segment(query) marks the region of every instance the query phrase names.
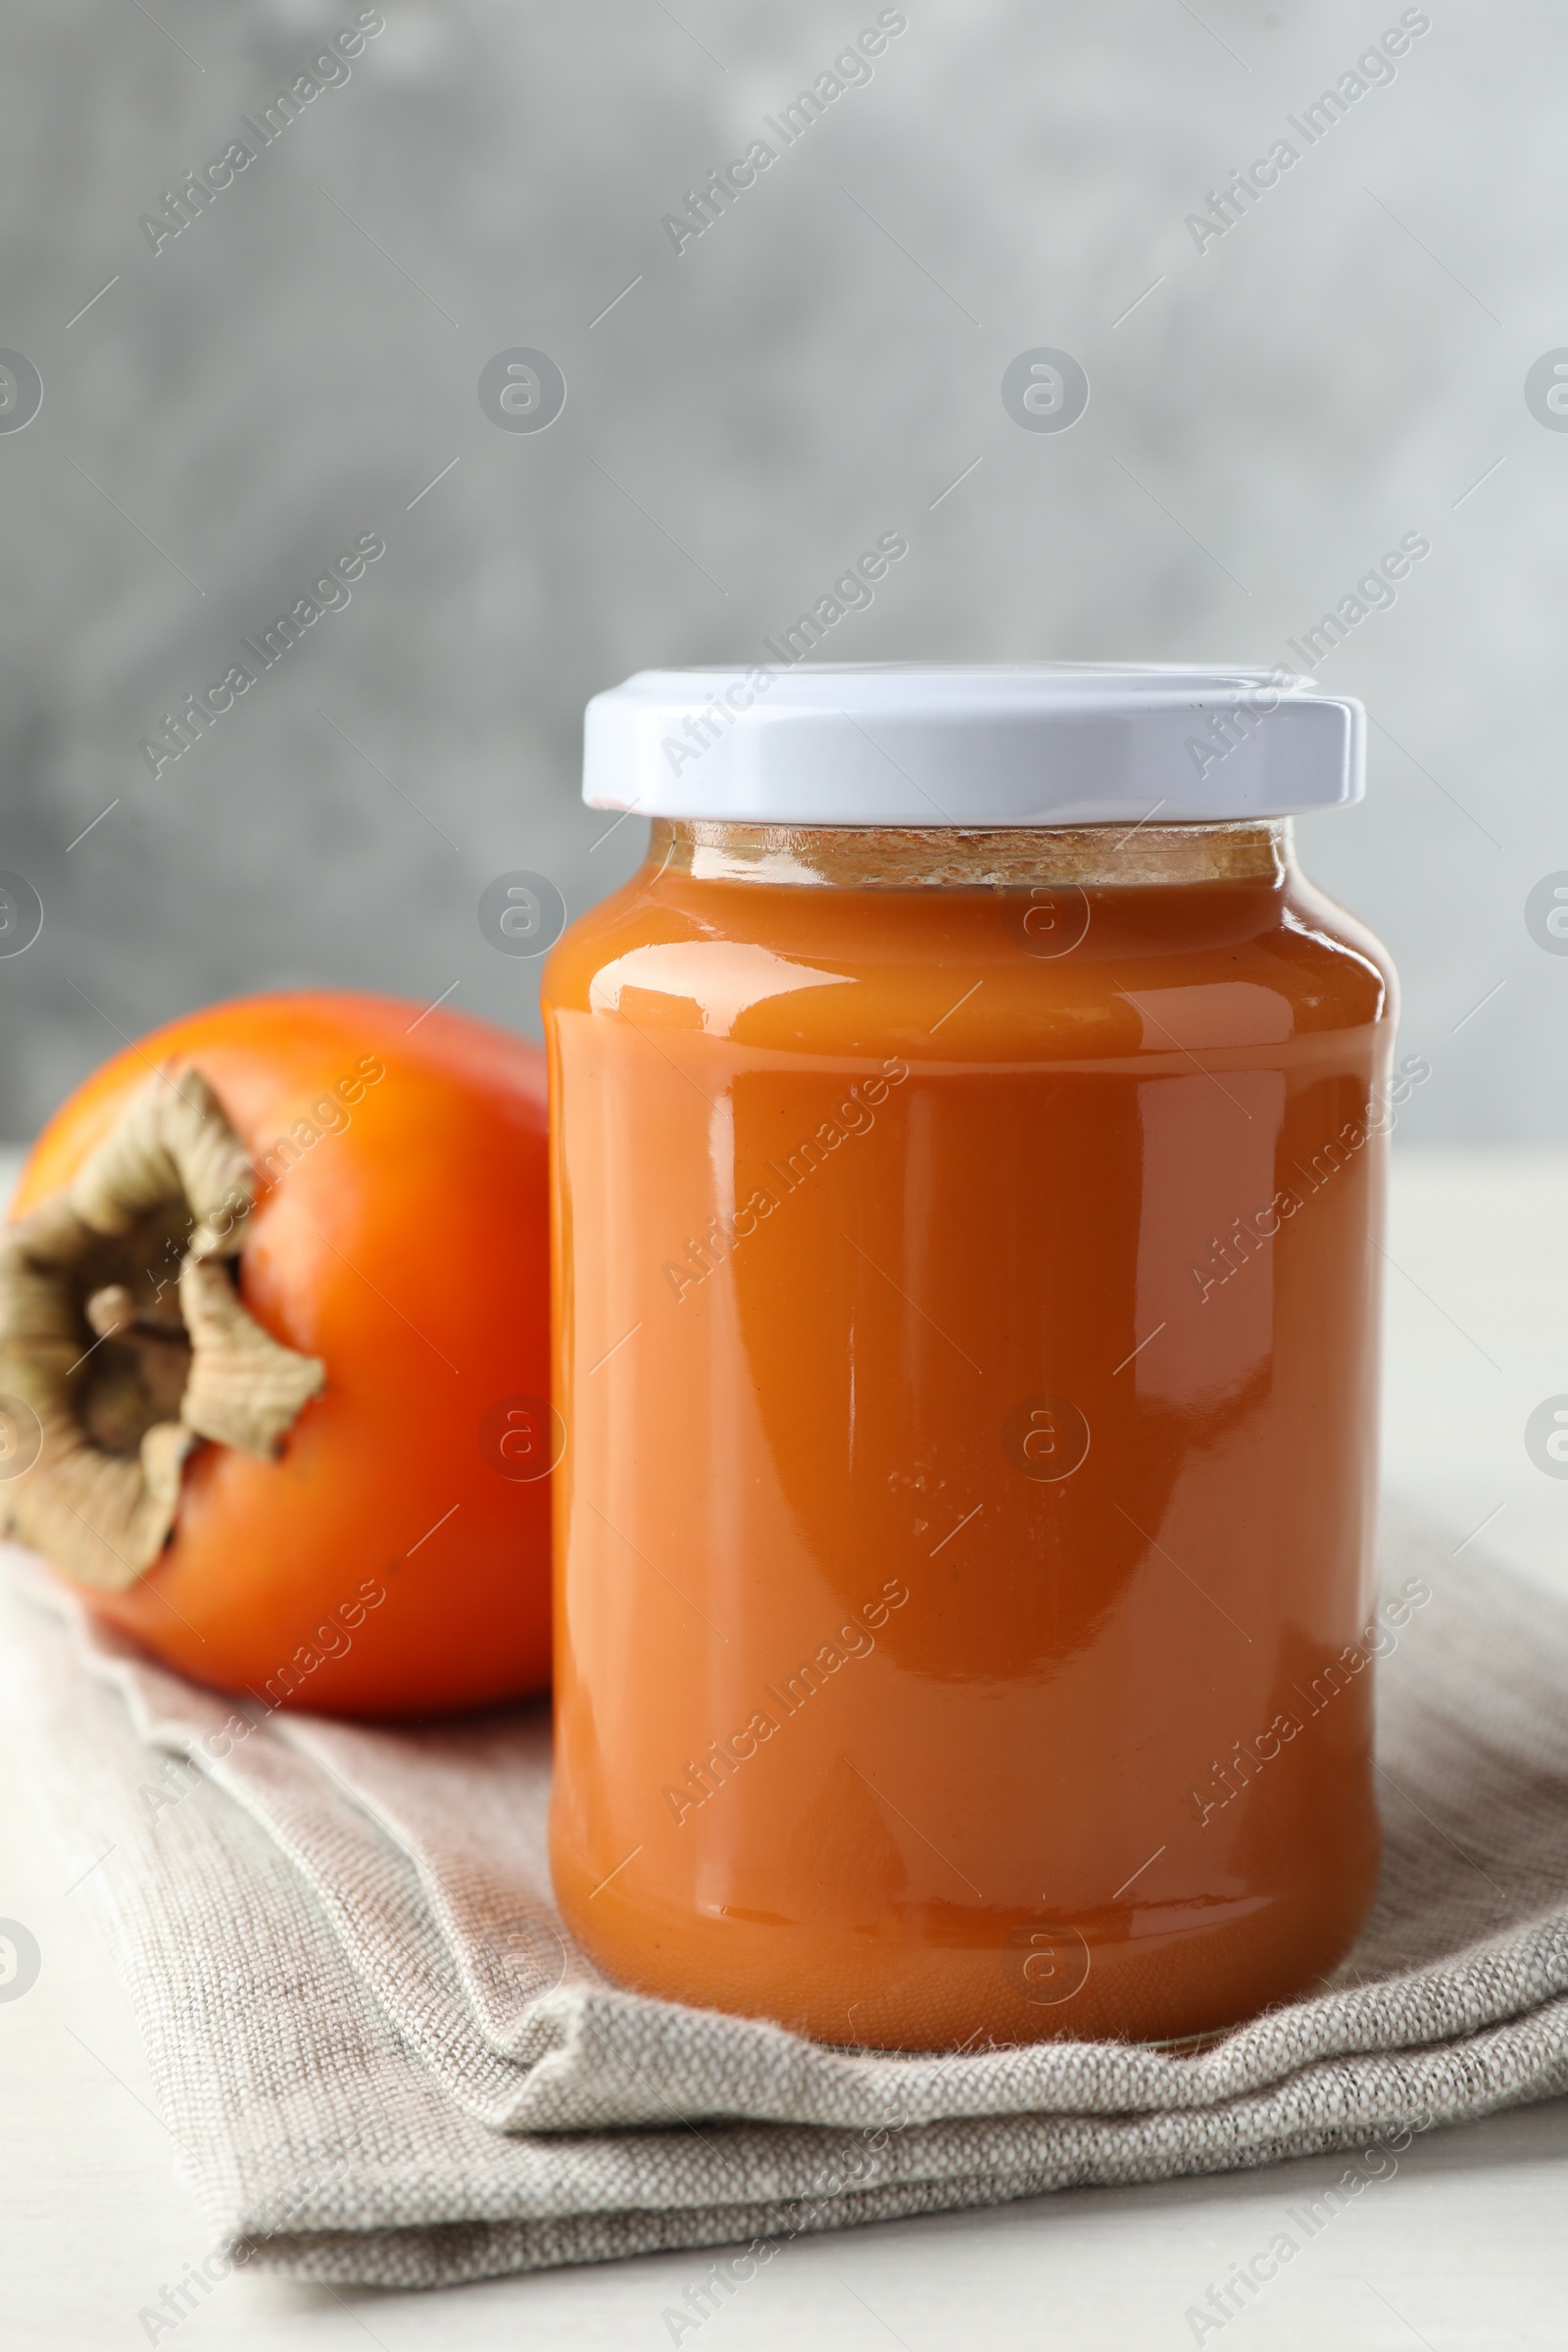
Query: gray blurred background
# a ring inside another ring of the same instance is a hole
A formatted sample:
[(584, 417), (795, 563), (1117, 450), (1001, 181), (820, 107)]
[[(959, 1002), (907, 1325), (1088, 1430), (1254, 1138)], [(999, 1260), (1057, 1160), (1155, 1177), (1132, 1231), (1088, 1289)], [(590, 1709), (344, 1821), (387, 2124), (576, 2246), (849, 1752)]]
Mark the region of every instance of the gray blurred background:
[[(580, 707), (637, 667), (751, 659), (884, 530), (903, 531), (910, 552), (822, 649), (833, 658), (1278, 660), (1407, 532), (1432, 550), (1320, 665), (1324, 684), (1364, 696), (1374, 720), (1368, 803), (1300, 827), (1307, 868), (1382, 933), (1403, 970), (1406, 1041), (1435, 1066), (1404, 1114), (1406, 1136), (1495, 1140), (1568, 1137), (1563, 1041), (1568, 960), (1526, 927), (1531, 888), (1568, 864), (1562, 745), (1568, 619), (1568, 435), (1525, 376), (1567, 340), (1568, 16), (1545, 0), (1389, 1), (1106, 0), (1091, 11), (1002, 0), (909, 0), (906, 27), (715, 224), (677, 253), (662, 221), (730, 158), (885, 11), (850, 0), (580, 0), (557, 10), (506, 0), (391, 0), (348, 71), (265, 145), (245, 127), (361, 11), (317, 0), (57, 0), (0, 7), (0, 344), (38, 369), (43, 406), (21, 430), (26, 378), (0, 413), (0, 868), (24, 876), (46, 908), (36, 944), (0, 961), (0, 1138), (22, 1139), (119, 1040), (212, 997), (306, 982), (383, 988), (536, 1030), (537, 965), (495, 953), (475, 919), (484, 884), (507, 868), (547, 872), (575, 912), (632, 870), (646, 832), (579, 807)], [(199, 742), (154, 776), (139, 747), (364, 533), (387, 552)], [(1090, 408), (1070, 432), (1020, 430), (999, 393), (1007, 362), (1037, 345), (1068, 350), (1090, 375)], [(566, 377), (566, 407), (547, 431), (500, 430), (476, 396), (485, 362), (517, 346), (547, 352)], [(1283, 136), (1301, 160), (1201, 253), (1186, 216)], [(1430, 24), (1311, 146), (1288, 126), (1401, 19)], [(257, 155), (177, 235), (163, 197), (239, 136)]]

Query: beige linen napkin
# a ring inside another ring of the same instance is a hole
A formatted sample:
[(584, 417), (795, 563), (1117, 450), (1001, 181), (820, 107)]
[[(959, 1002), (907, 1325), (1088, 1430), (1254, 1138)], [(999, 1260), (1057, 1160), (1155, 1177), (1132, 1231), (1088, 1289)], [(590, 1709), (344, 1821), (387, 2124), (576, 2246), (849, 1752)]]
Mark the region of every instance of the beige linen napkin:
[(9, 1551), (0, 1585), (0, 1685), (71, 1881), (98, 1914), (136, 2010), (180, 2167), (228, 2257), (327, 2281), (417, 2286), (671, 2247), (752, 2243), (754, 2264), (798, 2231), (1002, 2201), (1062, 2186), (1195, 2175), (1360, 2143), (1568, 2091), (1568, 1611), (1435, 1530), (1396, 1520), (1384, 1535), (1385, 1585), (1430, 1588), (1377, 1670), (1386, 1865), (1377, 1909), (1353, 1957), (1324, 1993), (1269, 2014), (1196, 2056), (1090, 2042), (915, 2057), (825, 2050), (777, 2028), (629, 1994), (606, 1983), (571, 1945), (553, 1904), (545, 1856), (549, 1725), (537, 1705), (416, 1730), (385, 1730), (243, 1710), (161, 1669), (89, 1621), (28, 1555)]

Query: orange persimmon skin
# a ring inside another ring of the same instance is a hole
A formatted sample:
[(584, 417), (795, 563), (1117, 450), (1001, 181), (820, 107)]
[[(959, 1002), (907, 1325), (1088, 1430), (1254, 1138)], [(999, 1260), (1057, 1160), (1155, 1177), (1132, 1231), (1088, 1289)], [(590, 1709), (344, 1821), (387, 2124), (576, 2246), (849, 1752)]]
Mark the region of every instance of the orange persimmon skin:
[[(110, 1060), (54, 1115), (27, 1160), (11, 1212), (13, 1220), (63, 1189), (155, 1066), (190, 1062), (206, 1075), (257, 1168), (257, 1196), (237, 1265), (246, 1307), (278, 1340), (326, 1363), (326, 1389), (305, 1406), (274, 1462), (204, 1443), (186, 1462), (176, 1526), (159, 1563), (124, 1593), (85, 1595), (94, 1607), (183, 1673), (219, 1689), (286, 1704), (346, 1714), (399, 1716), (475, 1707), (547, 1686), (550, 1649), (550, 1477), (521, 1481), (504, 1475), (493, 1431), (510, 1398), (549, 1398), (547, 1126), (544, 1055), (530, 1043), (469, 1017), (373, 996), (311, 991), (236, 1000), (172, 1022)], [(346, 1123), (311, 1111), (332, 1097)]]

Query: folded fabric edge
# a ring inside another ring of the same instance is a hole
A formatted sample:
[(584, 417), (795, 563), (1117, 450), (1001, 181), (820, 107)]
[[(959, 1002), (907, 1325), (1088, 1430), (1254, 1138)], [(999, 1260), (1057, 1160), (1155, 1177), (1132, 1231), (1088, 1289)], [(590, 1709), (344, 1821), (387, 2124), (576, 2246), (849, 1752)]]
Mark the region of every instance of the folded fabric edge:
[[(1174, 2161), (1133, 2163), (1086, 2150), (1062, 2160), (823, 2195), (672, 2208), (635, 2208), (520, 2222), (459, 2222), (400, 2230), (330, 2231), (233, 2239), (222, 2249), (227, 2261), (304, 2282), (400, 2289), (433, 2288), (556, 2268), (731, 2245), (746, 2249), (723, 2282), (710, 2289), (716, 2308), (800, 2237), (921, 2216), (985, 2208), (1082, 2187), (1150, 2186), (1360, 2148), (1366, 2163), (1348, 2166), (1336, 2186), (1342, 2205), (1392, 2175), (1414, 2135), (1407, 2124), (1395, 2120), (1328, 2123), (1236, 2147), (1190, 2148)], [(1568, 2088), (1568, 2065), (1560, 2064), (1533, 2087), (1507, 2091), (1462, 2117), (1433, 2119), (1432, 2130), (1510, 2107), (1543, 2103)]]
[[(1068, 2117), (1213, 2111), (1240, 2097), (1264, 2092), (1311, 2069), (1363, 2057), (1416, 2055), (1543, 2017), (1568, 1998), (1568, 1909), (1567, 1904), (1463, 1947), (1439, 1965), (1416, 1968), (1371, 1984), (1268, 2011), (1188, 2058), (1135, 2043), (1110, 2041), (1017, 2044), (973, 2054), (853, 2052), (803, 2044), (812, 2058), (841, 2064), (832, 2079), (813, 2085), (799, 2067), (782, 2083), (771, 2111), (757, 2096), (755, 2063), (751, 2070), (752, 2100), (743, 2108), (714, 2103), (693, 2111), (701, 2121), (772, 2123), (853, 2129), (874, 2124), (892, 2091), (909, 2124), (1048, 2113)], [(642, 2087), (653, 2005), (642, 1998), (586, 1989), (548, 1997), (561, 2036), (560, 2045), (539, 2060), (505, 2130), (541, 2135), (667, 2122), (667, 2105)], [(1079, 2079), (1108, 2059), (1120, 2060), (1131, 2077), (1110, 2099), (1105, 2082)], [(542, 2111), (559, 2077), (573, 2095), (572, 2121), (554, 2122)], [(600, 2086), (603, 2114), (584, 2108), (579, 2075)], [(1405, 2015), (1412, 1990), (1433, 1996), (1427, 2017)], [(765, 2024), (704, 2011), (718, 2027)], [(660, 2002), (679, 2019), (693, 2012)]]

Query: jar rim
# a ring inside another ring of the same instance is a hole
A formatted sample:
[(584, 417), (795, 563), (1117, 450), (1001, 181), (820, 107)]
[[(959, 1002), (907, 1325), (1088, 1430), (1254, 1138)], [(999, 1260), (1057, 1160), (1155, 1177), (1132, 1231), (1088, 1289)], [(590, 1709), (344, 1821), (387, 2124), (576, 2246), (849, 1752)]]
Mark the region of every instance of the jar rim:
[(1062, 885), (1111, 890), (1220, 881), (1261, 881), (1281, 886), (1294, 868), (1293, 823), (1289, 818), (1229, 820), (1164, 825), (1067, 827), (807, 826), (655, 818), (648, 859), (660, 875), (672, 871), (698, 882), (887, 890), (971, 889), (1027, 891)]

